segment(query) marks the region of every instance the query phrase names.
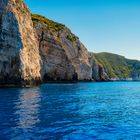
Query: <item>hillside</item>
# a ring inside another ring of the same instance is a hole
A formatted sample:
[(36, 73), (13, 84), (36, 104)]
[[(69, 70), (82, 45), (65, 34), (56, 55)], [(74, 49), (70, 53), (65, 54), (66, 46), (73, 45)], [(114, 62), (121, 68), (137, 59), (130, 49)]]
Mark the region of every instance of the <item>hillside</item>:
[(140, 61), (136, 60), (134, 60), (128, 59), (123, 56), (122, 56), (115, 54), (103, 52), (104, 53), (95, 53), (93, 54), (96, 60), (102, 65), (105, 70), (105, 71), (110, 79), (123, 80), (127, 79), (132, 80), (130, 79), (135, 80), (140, 80)]

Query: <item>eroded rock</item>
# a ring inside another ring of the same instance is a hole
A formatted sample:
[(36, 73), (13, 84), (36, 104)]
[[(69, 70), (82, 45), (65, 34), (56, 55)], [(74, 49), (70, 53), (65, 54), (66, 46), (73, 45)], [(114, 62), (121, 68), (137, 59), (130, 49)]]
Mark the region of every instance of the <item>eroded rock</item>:
[(35, 32), (33, 28), (33, 24), (31, 18), (30, 11), (22, 1), (23, 0), (0, 0), (0, 85), (21, 85), (28, 86), (36, 84), (39, 82), (41, 78), (40, 73), (40, 62), (41, 60), (39, 54), (38, 43), (35, 37)]
[(40, 54), (42, 59), (43, 64), (42, 67), (42, 76), (44, 80), (44, 81), (53, 80), (59, 81), (63, 80), (67, 81), (76, 80), (82, 81), (86, 80), (92, 80), (92, 70), (87, 49), (84, 46), (80, 41), (79, 38), (74, 35), (68, 28), (61, 24), (59, 24), (43, 17), (38, 15), (32, 15), (32, 17), (34, 24), (34, 28), (35, 28), (37, 32), (37, 36), (39, 43)]

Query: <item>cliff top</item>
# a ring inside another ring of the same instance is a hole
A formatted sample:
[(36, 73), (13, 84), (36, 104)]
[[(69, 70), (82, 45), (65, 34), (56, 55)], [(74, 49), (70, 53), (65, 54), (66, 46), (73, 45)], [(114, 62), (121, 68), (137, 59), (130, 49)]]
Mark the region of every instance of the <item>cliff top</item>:
[(66, 36), (66, 37), (69, 41), (73, 42), (79, 39), (76, 35), (71, 32), (71, 30), (64, 25), (56, 22), (45, 17), (37, 14), (31, 14), (32, 20), (34, 25), (35, 25), (39, 23), (43, 24), (42, 23), (47, 27), (48, 31), (49, 30), (53, 33), (59, 32), (59, 31), (63, 30), (65, 32)]
[(40, 22), (45, 24), (49, 30), (58, 31), (59, 31), (64, 28), (65, 28), (65, 25), (55, 22), (43, 16), (37, 14), (33, 14), (31, 15), (32, 17), (33, 23), (36, 24)]

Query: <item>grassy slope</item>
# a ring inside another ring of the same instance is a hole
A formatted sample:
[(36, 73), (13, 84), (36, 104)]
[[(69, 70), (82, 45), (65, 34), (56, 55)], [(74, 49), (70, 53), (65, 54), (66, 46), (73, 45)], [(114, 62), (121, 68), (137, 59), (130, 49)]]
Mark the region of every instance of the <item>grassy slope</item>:
[(65, 26), (65, 25), (55, 22), (43, 16), (36, 14), (32, 14), (31, 16), (34, 24), (36, 24), (40, 22), (45, 24), (49, 30), (56, 31), (58, 31), (64, 28)]
[(110, 78), (130, 78), (132, 74), (133, 73), (137, 72), (138, 74), (140, 71), (140, 61), (127, 59), (125, 57), (118, 55), (110, 53), (98, 53), (94, 54), (94, 55), (96, 59), (104, 68)]
[(68, 34), (66, 37), (68, 37), (66, 38), (72, 42), (77, 41), (75, 40), (80, 39), (72, 33), (65, 25), (55, 22), (43, 16), (36, 14), (31, 14), (32, 20), (34, 24), (34, 25), (40, 23), (46, 24), (44, 25), (48, 28), (47, 29), (53, 32), (58, 32), (63, 29), (66, 29)]

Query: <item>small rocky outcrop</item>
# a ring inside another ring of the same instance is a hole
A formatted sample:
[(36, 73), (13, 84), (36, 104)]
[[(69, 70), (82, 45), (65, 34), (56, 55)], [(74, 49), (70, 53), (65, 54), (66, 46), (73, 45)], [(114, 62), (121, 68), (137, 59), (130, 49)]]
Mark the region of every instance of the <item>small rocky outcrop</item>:
[(61, 24), (59, 24), (39, 15), (32, 15), (33, 22), (34, 24), (34, 28), (36, 29), (39, 46), (40, 53), (42, 60), (42, 66), (41, 73), (44, 81), (50, 81), (48, 80), (55, 81), (77, 81), (77, 80), (81, 81), (88, 80), (92, 80), (92, 70), (87, 49), (84, 46), (80, 41), (79, 38), (74, 35), (68, 28)]
[(35, 32), (33, 26), (29, 9), (25, 5), (22, 0), (0, 0), (0, 84), (1, 86), (14, 85), (26, 86), (35, 85), (39, 83), (40, 83), (41, 79), (40, 70), (40, 63), (41, 59), (40, 59), (38, 43), (35, 37)]
[(93, 54), (94, 53), (89, 53), (91, 57), (89, 58), (91, 58), (92, 70), (92, 78), (96, 81), (100, 82), (101, 81), (109, 81), (109, 78), (103, 67), (96, 59)]
[(130, 76), (129, 76), (131, 80), (136, 81), (140, 81), (140, 61), (136, 60), (126, 59), (128, 67), (129, 67), (130, 71)]

